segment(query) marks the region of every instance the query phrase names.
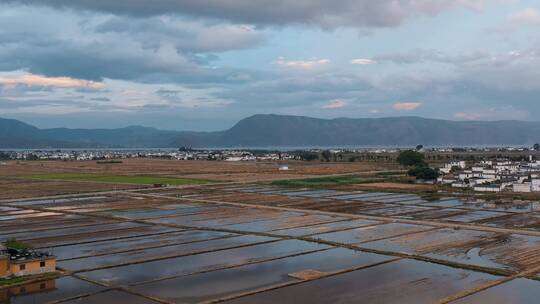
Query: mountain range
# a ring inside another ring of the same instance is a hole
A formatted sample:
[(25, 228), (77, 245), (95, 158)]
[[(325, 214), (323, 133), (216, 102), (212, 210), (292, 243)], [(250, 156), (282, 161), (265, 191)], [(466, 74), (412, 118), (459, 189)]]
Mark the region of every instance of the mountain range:
[(0, 149), (15, 148), (123, 148), (192, 147), (196, 148), (215, 147), (295, 147), (396, 146), (403, 147), (421, 144), (429, 146), (489, 146), (512, 145), (531, 145), (540, 141), (540, 122), (512, 121), (455, 121), (412, 117), (366, 118), (353, 119), (349, 118), (323, 119), (299, 116), (259, 114), (241, 120), (228, 130), (211, 132), (169, 131), (146, 127), (136, 126), (114, 129), (73, 129), (63, 128), (41, 129), (17, 120), (0, 118)]

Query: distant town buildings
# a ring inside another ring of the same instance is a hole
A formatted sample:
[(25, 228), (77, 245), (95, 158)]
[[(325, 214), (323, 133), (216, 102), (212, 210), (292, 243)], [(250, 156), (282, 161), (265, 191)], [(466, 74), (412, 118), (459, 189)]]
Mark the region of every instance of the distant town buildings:
[[(230, 149), (226, 148), (220, 149), (163, 148), (117, 149), (113, 148), (81, 149), (5, 150), (0, 150), (0, 167), (6, 160), (61, 160), (66, 161), (117, 160), (133, 158), (156, 158), (176, 160), (202, 160), (241, 161), (303, 160), (348, 161), (394, 161), (398, 154), (407, 148), (373, 148), (332, 148), (328, 149), (316, 148), (300, 148), (293, 150), (277, 150), (247, 149)], [(525, 147), (466, 148), (428, 148), (422, 147), (419, 151), (423, 152), (426, 156), (427, 161), (459, 161), (454, 163), (450, 163), (440, 170), (446, 174), (455, 166), (461, 167), (463, 160), (479, 159), (485, 156), (491, 157), (500, 155), (520, 157), (527, 153), (535, 153), (540, 156), (540, 151), (533, 150)]]
[[(177, 150), (171, 149), (158, 150), (150, 149), (148, 150), (90, 150), (84, 151), (76, 150), (72, 151), (58, 150), (45, 150), (39, 151), (35, 150), (21, 151), (7, 151), (3, 152), (4, 160), (55, 160), (74, 161), (105, 160), (139, 158), (156, 158), (176, 160), (211, 160), (234, 161), (244, 161), (287, 160), (301, 159), (299, 155), (293, 153), (283, 152), (265, 152), (255, 153), (250, 151), (236, 150)], [(0, 165), (5, 164), (3, 161)]]

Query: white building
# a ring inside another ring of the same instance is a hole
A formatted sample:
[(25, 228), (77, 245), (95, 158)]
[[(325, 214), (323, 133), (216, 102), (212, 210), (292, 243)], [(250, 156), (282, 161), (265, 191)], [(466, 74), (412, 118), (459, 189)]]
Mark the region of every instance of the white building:
[(531, 191), (536, 192), (540, 192), (540, 179), (532, 179), (531, 184)]
[(450, 173), (452, 169), (456, 167), (460, 169), (465, 169), (466, 167), (466, 162), (464, 161), (454, 161), (456, 162), (451, 162), (447, 164), (442, 168), (440, 168), (440, 171), (445, 174), (446, 174)]
[(532, 191), (532, 184), (529, 182), (526, 182), (522, 183), (515, 183), (511, 186), (513, 186), (513, 192), (518, 192), (527, 193)]
[(503, 188), (502, 185), (498, 184), (481, 184), (474, 186), (474, 191), (483, 192), (501, 192)]

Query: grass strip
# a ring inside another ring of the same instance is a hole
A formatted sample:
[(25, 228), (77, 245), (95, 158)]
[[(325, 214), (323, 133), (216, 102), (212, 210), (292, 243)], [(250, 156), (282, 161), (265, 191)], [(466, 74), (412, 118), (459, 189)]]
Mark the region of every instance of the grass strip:
[(344, 176), (336, 176), (320, 177), (303, 179), (287, 180), (283, 180), (273, 181), (272, 185), (288, 187), (295, 188), (321, 188), (354, 184), (370, 183), (375, 182), (379, 182), (384, 180), (384, 178), (370, 177), (361, 176), (355, 175), (348, 175)]

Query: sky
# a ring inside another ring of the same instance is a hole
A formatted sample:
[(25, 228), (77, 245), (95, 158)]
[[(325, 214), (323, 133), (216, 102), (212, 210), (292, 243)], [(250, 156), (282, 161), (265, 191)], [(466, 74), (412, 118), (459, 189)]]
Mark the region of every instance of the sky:
[(19, 119), (39, 127), (108, 128), (142, 125), (163, 129), (208, 131), (227, 129), (243, 118), (256, 114), (282, 114), (329, 118), (370, 118), (396, 116), (412, 116), (456, 120), (540, 120), (540, 0), (177, 0), (0, 0), (0, 117)]

